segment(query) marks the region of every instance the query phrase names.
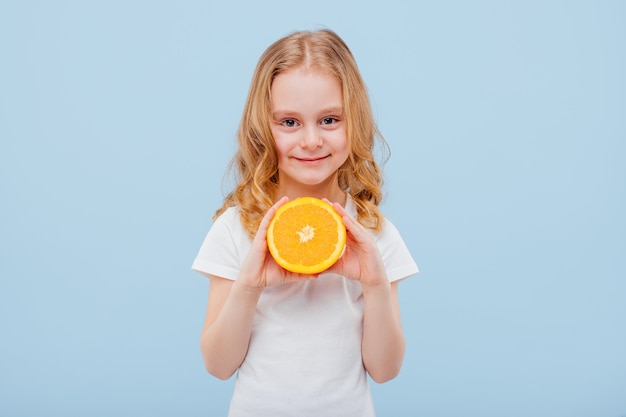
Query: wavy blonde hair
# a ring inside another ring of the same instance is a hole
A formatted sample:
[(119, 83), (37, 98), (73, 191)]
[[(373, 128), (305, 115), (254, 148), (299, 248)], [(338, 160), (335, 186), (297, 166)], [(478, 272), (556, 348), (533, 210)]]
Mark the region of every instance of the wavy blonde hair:
[(225, 197), (222, 207), (215, 212), (214, 220), (229, 207), (238, 205), (241, 209), (241, 221), (249, 236), (254, 236), (264, 214), (278, 198), (277, 193), (279, 178), (277, 154), (270, 126), (271, 114), (270, 90), (274, 79), (279, 74), (303, 66), (327, 71), (337, 77), (342, 87), (344, 116), (346, 123), (346, 132), (351, 154), (337, 172), (338, 186), (351, 196), (356, 206), (358, 221), (366, 227), (379, 231), (382, 225), (382, 215), (378, 207), (382, 199), (382, 172), (374, 157), (375, 140), (379, 140), (385, 154), (384, 159), (388, 158), (389, 150), (374, 121), (366, 88), (353, 55), (342, 39), (332, 31), (325, 30), (295, 32), (275, 42), (263, 53), (256, 67), (238, 131), (238, 150), (231, 161), (230, 170), (234, 172), (237, 184), (234, 190)]

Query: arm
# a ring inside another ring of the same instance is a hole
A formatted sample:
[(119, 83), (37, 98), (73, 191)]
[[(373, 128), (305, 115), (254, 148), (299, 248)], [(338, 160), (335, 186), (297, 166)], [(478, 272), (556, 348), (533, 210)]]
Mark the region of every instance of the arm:
[(268, 286), (278, 285), (298, 280), (315, 278), (317, 276), (303, 276), (291, 273), (279, 267), (269, 253), (266, 242), (267, 229), (276, 209), (288, 200), (283, 197), (266, 214), (261, 222), (248, 254), (242, 264), (237, 280), (233, 281), (215, 276), (210, 276), (210, 287), (205, 322), (202, 330), (200, 344), (205, 366), (208, 372), (221, 379), (227, 379), (239, 368), (247, 353), (257, 304), (264, 288)]
[(201, 351), (207, 371), (218, 378), (227, 380), (235, 372), (244, 360), (248, 348), (256, 306), (262, 290), (258, 289), (248, 288), (230, 280), (210, 275), (210, 288), (205, 322), (201, 334)]
[(391, 283), (386, 282), (373, 287), (363, 287), (364, 299), (364, 329), (362, 345), (362, 353), (364, 365), (370, 375), (375, 382), (382, 383), (394, 378), (399, 373), (403, 360), (405, 349), (405, 342), (400, 317), (398, 297), (398, 282)]
[(381, 383), (392, 379), (399, 373), (403, 360), (405, 349), (405, 341), (401, 323), (398, 295), (398, 282), (390, 283), (387, 277), (383, 261), (372, 235), (361, 226), (357, 221), (347, 214), (342, 206), (334, 203), (334, 208), (340, 214), (348, 232), (346, 250), (338, 262), (329, 269), (352, 279), (359, 280), (362, 286), (364, 301), (363, 336), (361, 348), (364, 366), (374, 381)]

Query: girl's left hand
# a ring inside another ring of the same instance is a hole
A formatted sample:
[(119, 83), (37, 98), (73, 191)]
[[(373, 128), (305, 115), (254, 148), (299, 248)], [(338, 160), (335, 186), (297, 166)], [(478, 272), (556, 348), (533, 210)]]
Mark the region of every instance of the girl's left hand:
[(374, 286), (379, 284), (388, 282), (383, 261), (372, 233), (367, 230), (351, 216), (347, 214), (344, 208), (338, 203), (332, 203), (333, 207), (341, 217), (347, 231), (347, 238), (345, 251), (339, 260), (325, 272), (330, 272), (337, 273), (350, 279), (359, 280), (363, 286)]

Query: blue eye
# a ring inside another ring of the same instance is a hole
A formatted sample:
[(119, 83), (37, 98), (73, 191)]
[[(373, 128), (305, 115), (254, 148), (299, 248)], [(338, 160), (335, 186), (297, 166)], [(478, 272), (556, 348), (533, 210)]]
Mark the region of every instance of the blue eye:
[(295, 127), (297, 123), (296, 122), (294, 119), (285, 119), (280, 123), (287, 127)]
[(326, 125), (330, 125), (338, 121), (336, 118), (331, 117), (327, 117), (322, 119), (321, 124)]

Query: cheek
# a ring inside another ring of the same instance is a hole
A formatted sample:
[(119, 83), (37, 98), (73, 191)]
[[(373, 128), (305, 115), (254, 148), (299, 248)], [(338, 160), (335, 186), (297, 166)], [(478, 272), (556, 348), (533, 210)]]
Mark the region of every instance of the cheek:
[(348, 153), (350, 148), (347, 138), (347, 136), (344, 129), (340, 129), (332, 134), (332, 144), (336, 151)]
[(274, 146), (279, 166), (283, 162), (287, 160), (291, 151), (291, 147), (289, 145), (287, 141), (282, 140), (279, 136), (276, 141), (275, 139)]
[(283, 146), (280, 145), (284, 143), (284, 142), (281, 138), (280, 132), (278, 132), (274, 129), (271, 129), (272, 133), (272, 138), (273, 146), (278, 158), (282, 158), (280, 157), (284, 154)]

